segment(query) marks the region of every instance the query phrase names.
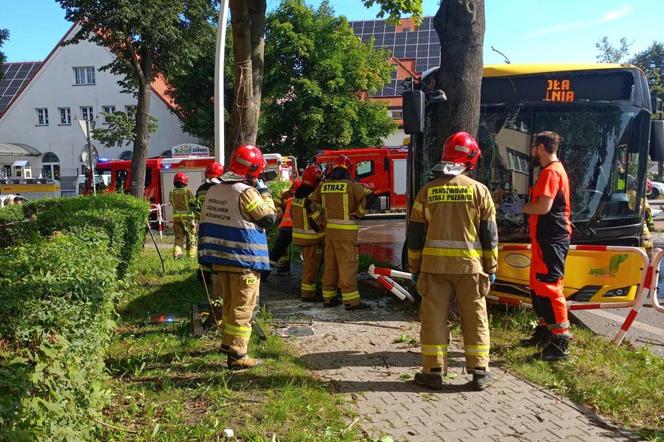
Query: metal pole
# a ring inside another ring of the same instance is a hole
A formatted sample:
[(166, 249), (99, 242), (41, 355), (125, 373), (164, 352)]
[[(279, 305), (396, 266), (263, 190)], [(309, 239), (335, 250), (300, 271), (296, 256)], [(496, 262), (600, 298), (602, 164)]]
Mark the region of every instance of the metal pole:
[(88, 153), (88, 159), (91, 176), (92, 187), (93, 191), (93, 195), (96, 195), (95, 171), (93, 158), (92, 153), (92, 149), (90, 133), (91, 128), (89, 119), (86, 118), (86, 133)]
[(214, 112), (215, 131), (214, 150), (215, 160), (224, 165), (224, 135), (224, 70), (225, 52), (226, 30), (226, 15), (228, 7), (228, 0), (221, 1), (218, 22), (218, 26), (215, 61)]

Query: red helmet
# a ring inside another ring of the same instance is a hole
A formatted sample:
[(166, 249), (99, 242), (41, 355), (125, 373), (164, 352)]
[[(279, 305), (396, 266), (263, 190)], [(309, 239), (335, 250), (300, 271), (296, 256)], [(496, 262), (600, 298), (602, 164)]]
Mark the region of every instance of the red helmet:
[(311, 165), (304, 169), (302, 176), (302, 184), (311, 187), (317, 187), (323, 177), (323, 174), (320, 168), (316, 165)]
[(462, 164), (471, 170), (475, 168), (481, 153), (480, 149), (476, 141), (471, 135), (466, 132), (456, 132), (450, 136), (445, 140), (441, 161)]
[(205, 177), (209, 179), (217, 178), (223, 174), (224, 170), (223, 166), (219, 163), (217, 162), (213, 162), (206, 167), (205, 173)]
[(354, 165), (352, 161), (348, 156), (344, 155), (340, 155), (333, 161), (331, 169), (333, 170), (337, 168), (342, 168), (346, 170), (351, 177), (354, 173)]
[(296, 179), (292, 184), (290, 188), (290, 192), (294, 195), (295, 193), (298, 189), (301, 186), (302, 182), (300, 179)]
[(240, 145), (232, 153), (228, 170), (237, 175), (245, 177), (258, 178), (266, 165), (266, 162), (260, 150), (256, 146), (250, 145)]
[(179, 183), (180, 183), (186, 186), (187, 185), (189, 180), (187, 175), (183, 172), (177, 172), (174, 178), (174, 184)]

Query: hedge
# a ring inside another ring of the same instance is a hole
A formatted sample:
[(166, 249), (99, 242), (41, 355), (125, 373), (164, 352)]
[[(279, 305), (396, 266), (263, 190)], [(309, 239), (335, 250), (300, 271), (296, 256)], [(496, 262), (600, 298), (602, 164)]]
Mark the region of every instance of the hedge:
[(116, 257), (109, 253), (98, 253), (109, 248), (109, 237), (103, 232), (91, 229), (71, 229), (69, 233), (55, 235), (35, 242), (0, 250), (0, 319), (0, 396), (0, 440), (95, 440), (94, 431), (100, 419), (100, 412), (109, 399), (109, 393), (102, 388), (105, 377), (104, 357), (113, 324), (113, 301), (117, 294)]
[(24, 213), (26, 217), (36, 220), (36, 225), (41, 235), (47, 236), (56, 231), (67, 231), (72, 228), (87, 226), (102, 228), (106, 231), (111, 240), (111, 249), (119, 257), (118, 270), (119, 277), (124, 277), (128, 268), (141, 251), (144, 243), (146, 232), (146, 220), (149, 214), (149, 207), (146, 203), (128, 195), (116, 194), (104, 194), (91, 197), (47, 199), (32, 202), (24, 206)]
[(15, 205), (0, 209), (0, 248), (8, 247), (21, 242), (31, 242), (38, 239), (38, 232), (35, 224), (25, 221), (24, 205)]

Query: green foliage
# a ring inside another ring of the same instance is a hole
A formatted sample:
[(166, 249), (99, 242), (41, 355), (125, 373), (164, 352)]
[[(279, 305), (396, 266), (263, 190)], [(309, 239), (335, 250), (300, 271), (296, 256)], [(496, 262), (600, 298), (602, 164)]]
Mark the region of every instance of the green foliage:
[(664, 99), (664, 42), (654, 41), (652, 45), (643, 51), (635, 54), (630, 60), (630, 63), (634, 64), (643, 70), (646, 75), (650, 86), (651, 94), (659, 98)]
[(70, 234), (59, 234), (33, 243), (0, 250), (0, 285), (3, 289), (0, 299), (0, 379), (0, 440), (93, 440), (102, 407), (109, 400), (109, 392), (103, 388), (102, 381), (105, 377), (104, 354), (109, 343), (112, 324), (113, 301), (116, 296), (116, 258), (107, 253), (99, 253), (109, 247), (109, 241), (105, 234), (95, 230), (72, 230)]
[(363, 43), (354, 34), (345, 17), (336, 17), (328, 3), (324, 2), (315, 10), (306, 5), (303, 0), (285, 0), (276, 10), (268, 15), (266, 24), (265, 79), (263, 90), (263, 116), (261, 121), (260, 144), (270, 151), (295, 155), (304, 160), (321, 148), (341, 148), (380, 145), (383, 139), (397, 127), (389, 117), (385, 106), (362, 98), (363, 94), (376, 92), (390, 80), (393, 67), (389, 64), (389, 51), (375, 49), (372, 42)]
[(20, 243), (35, 241), (38, 237), (38, 233), (35, 225), (25, 218), (24, 209), (24, 205), (15, 205), (0, 209), (0, 249)]
[[(9, 31), (6, 29), (0, 29), (0, 49), (2, 46), (6, 41), (9, 37)], [(4, 52), (0, 51), (0, 79), (1, 81), (4, 77), (3, 63), (7, 62), (6, 61), (6, 56)]]
[(632, 43), (628, 43), (626, 38), (622, 37), (619, 42), (621, 47), (614, 47), (606, 35), (602, 39), (596, 42), (595, 46), (599, 52), (596, 56), (596, 61), (603, 63), (622, 63), (629, 54), (629, 48)]
[(138, 256), (145, 240), (146, 230), (146, 220), (149, 213), (149, 209), (146, 203), (131, 196), (122, 194), (101, 194), (90, 197), (66, 198), (36, 200), (24, 205), (26, 215), (34, 219), (39, 230), (42, 235), (48, 235), (56, 231), (67, 231), (73, 228), (88, 226), (103, 229), (111, 239), (110, 251), (117, 254), (118, 262), (118, 276), (123, 277), (134, 259)]
[[(133, 141), (136, 128), (136, 112), (120, 112), (106, 113), (102, 113), (107, 126), (103, 128), (97, 128), (92, 131), (92, 137), (105, 145), (109, 148), (122, 145)], [(154, 133), (158, 127), (158, 120), (155, 116), (149, 115), (148, 132), (150, 134)]]
[[(211, 23), (200, 44), (203, 49), (192, 61), (191, 67), (169, 77), (172, 88), (169, 92), (177, 102), (183, 130), (199, 138), (208, 146), (214, 146), (214, 82), (216, 39), (216, 28)], [(233, 100), (233, 74), (234, 60), (232, 38), (232, 33), (228, 32), (226, 36), (224, 74), (225, 120), (227, 122)]]
[(361, 0), (366, 7), (371, 7), (375, 5), (379, 5), (380, 9), (377, 15), (380, 17), (388, 16), (388, 22), (397, 23), (401, 17), (402, 13), (408, 13), (412, 14), (412, 18), (415, 22), (417, 24), (421, 23), (423, 10), (422, 7), (422, 0)]

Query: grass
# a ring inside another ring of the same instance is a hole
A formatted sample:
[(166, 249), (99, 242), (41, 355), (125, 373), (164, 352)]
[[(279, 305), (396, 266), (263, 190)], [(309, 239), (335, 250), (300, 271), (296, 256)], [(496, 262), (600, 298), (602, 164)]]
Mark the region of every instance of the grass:
[[(123, 441), (128, 439), (140, 441), (222, 440), (224, 429), (233, 429), (236, 439), (250, 441), (332, 441), (357, 440), (362, 438), (354, 427), (346, 431), (350, 416), (344, 411), (341, 396), (331, 393), (325, 384), (313, 378), (310, 373), (298, 360), (291, 348), (280, 338), (271, 336), (264, 342), (253, 340), (249, 353), (264, 360), (263, 366), (243, 372), (232, 372), (225, 369), (226, 358), (218, 350), (221, 337), (215, 334), (201, 339), (192, 337), (188, 317), (191, 304), (205, 302), (205, 293), (195, 275), (195, 264), (190, 260), (175, 260), (166, 257), (166, 272), (162, 276), (159, 262), (153, 249), (147, 248), (135, 270), (135, 282), (125, 287), (125, 296), (117, 307), (120, 318), (116, 337), (107, 358), (107, 366), (112, 377), (108, 387), (113, 393), (112, 405), (107, 409), (101, 439), (108, 441)], [(169, 314), (187, 319), (182, 322), (165, 325), (151, 325), (146, 323), (148, 315)], [(269, 327), (269, 317), (262, 315), (263, 327)]]
[(664, 359), (652, 353), (648, 347), (633, 348), (628, 345), (614, 346), (609, 340), (583, 328), (572, 327), (573, 339), (571, 347), (571, 356), (568, 361), (551, 364), (530, 358), (534, 350), (518, 347), (518, 340), (529, 335), (535, 322), (532, 313), (523, 309), (508, 309), (497, 306), (491, 310), (492, 351), (497, 361), (522, 377), (559, 393), (578, 403), (582, 403), (624, 427), (631, 428), (649, 440), (664, 441)]

